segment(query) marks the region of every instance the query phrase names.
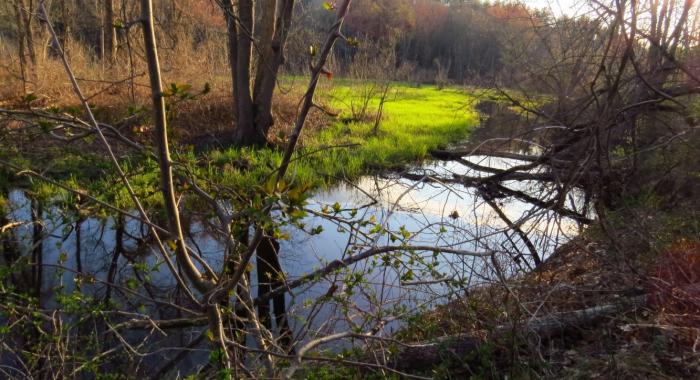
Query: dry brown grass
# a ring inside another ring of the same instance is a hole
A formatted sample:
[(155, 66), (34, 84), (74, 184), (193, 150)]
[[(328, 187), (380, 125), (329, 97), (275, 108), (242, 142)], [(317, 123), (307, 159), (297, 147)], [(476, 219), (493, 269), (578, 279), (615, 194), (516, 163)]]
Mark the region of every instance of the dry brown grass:
[[(209, 146), (222, 146), (229, 142), (234, 127), (233, 104), (230, 87), (230, 73), (227, 60), (224, 36), (214, 36), (193, 49), (190, 36), (161, 37), (160, 56), (163, 73), (163, 85), (166, 89), (171, 83), (191, 85), (191, 93), (197, 94), (206, 86), (211, 89), (209, 93), (199, 96), (194, 100), (180, 101), (172, 98), (169, 114), (176, 141), (186, 145)], [(66, 48), (69, 62), (87, 99), (95, 107), (97, 118), (102, 122), (117, 124), (129, 115), (129, 111), (140, 108), (148, 110), (150, 106), (150, 90), (145, 64), (141, 58), (140, 37), (135, 33), (131, 36), (133, 65), (130, 64), (128, 53), (123, 43), (118, 55), (117, 64), (111, 65), (96, 58), (95, 53), (79, 43), (71, 41)], [(28, 107), (23, 100), (27, 93), (32, 93), (38, 98), (29, 105), (36, 108), (57, 107), (61, 108), (78, 106), (78, 102), (64, 69), (59, 59), (46, 56), (40, 57), (35, 67), (28, 72), (26, 84), (23, 84), (16, 48), (5, 41), (0, 46), (0, 51), (6, 58), (0, 71), (0, 80), (8, 84), (0, 89), (1, 107), (10, 108)], [(285, 86), (276, 92), (273, 113), (275, 124), (270, 133), (270, 140), (281, 144), (291, 132), (305, 82), (301, 81), (290, 87)], [(133, 139), (146, 143), (150, 140), (150, 126), (146, 123), (139, 123), (121, 131)], [(312, 129), (325, 125), (328, 119), (322, 112), (316, 110), (311, 113), (307, 125)], [(178, 43), (167, 43), (172, 39)]]
[[(133, 70), (136, 100), (142, 101), (144, 95), (148, 95), (148, 82), (140, 34), (137, 27), (130, 35), (131, 55), (129, 54), (125, 40), (120, 41), (120, 47), (115, 65), (99, 59), (98, 53), (77, 40), (69, 40), (64, 48), (69, 62), (85, 93), (89, 97), (108, 89), (127, 87), (132, 83), (128, 80)], [(159, 54), (165, 84), (172, 82), (188, 83), (195, 87), (200, 87), (207, 83), (214, 85), (224, 85), (228, 80), (228, 68), (224, 38), (213, 37), (193, 48), (190, 36), (162, 34), (160, 39)], [(27, 69), (27, 83), (26, 90), (59, 102), (71, 102), (74, 97), (69, 81), (59, 59), (50, 55), (51, 51), (47, 50), (38, 52), (36, 66)], [(0, 91), (0, 96), (5, 99), (23, 95), (25, 91), (22, 81), (18, 51), (11, 39), (5, 39), (0, 44), (0, 51), (4, 57), (0, 77), (6, 84)], [(130, 93), (115, 92), (109, 101), (130, 100)], [(41, 40), (48, 40), (48, 35)]]

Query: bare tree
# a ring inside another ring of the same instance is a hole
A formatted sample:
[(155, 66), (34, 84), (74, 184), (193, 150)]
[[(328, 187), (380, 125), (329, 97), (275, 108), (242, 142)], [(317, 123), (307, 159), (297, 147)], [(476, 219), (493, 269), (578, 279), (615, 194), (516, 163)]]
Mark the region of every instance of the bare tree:
[(256, 31), (255, 2), (251, 0), (238, 1), (222, 0), (221, 5), (227, 22), (229, 55), (236, 122), (234, 141), (237, 145), (263, 145), (267, 143), (267, 133), (273, 124), (272, 111), (273, 94), (277, 81), (278, 71), (284, 60), (285, 45), (291, 25), (295, 0), (271, 0), (262, 3), (259, 30)]
[(107, 59), (110, 63), (114, 63), (116, 58), (118, 44), (117, 39), (117, 32), (115, 23), (116, 19), (115, 20), (114, 0), (104, 0), (104, 8), (102, 24), (103, 28), (103, 55), (104, 53), (103, 59)]

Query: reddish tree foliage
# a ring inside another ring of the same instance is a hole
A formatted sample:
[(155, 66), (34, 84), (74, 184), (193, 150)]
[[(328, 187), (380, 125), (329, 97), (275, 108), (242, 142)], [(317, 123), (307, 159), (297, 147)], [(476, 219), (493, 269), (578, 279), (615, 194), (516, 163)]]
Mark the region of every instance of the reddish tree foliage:
[(415, 15), (415, 21), (416, 33), (428, 34), (437, 32), (446, 21), (449, 13), (449, 8), (442, 3), (431, 0), (418, 0), (414, 3), (413, 7)]
[(353, 9), (346, 20), (347, 28), (356, 34), (365, 35), (373, 39), (388, 39), (393, 40), (399, 37), (399, 35), (414, 27), (416, 20), (415, 15), (409, 2), (402, 0), (358, 0), (353, 5)]

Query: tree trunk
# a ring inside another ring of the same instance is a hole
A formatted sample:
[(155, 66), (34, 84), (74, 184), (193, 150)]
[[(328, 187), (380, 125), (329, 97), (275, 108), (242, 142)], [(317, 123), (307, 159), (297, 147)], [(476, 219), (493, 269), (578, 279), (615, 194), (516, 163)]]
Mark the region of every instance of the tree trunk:
[(125, 222), (123, 216), (118, 216), (115, 220), (115, 224), (114, 228), (115, 232), (115, 247), (108, 271), (106, 282), (106, 288), (104, 300), (104, 304), (109, 305), (111, 299), (112, 289), (115, 282), (119, 257), (124, 251), (124, 242)]
[[(8, 268), (12, 268), (16, 261), (20, 259), (20, 249), (17, 243), (17, 239), (14, 231), (11, 225), (12, 221), (8, 218), (9, 211), (0, 204), (0, 256), (3, 260), (2, 264)], [(14, 272), (15, 271), (10, 271), (9, 278), (11, 279), (11, 283), (23, 288), (28, 282), (25, 278), (26, 276), (22, 275), (18, 278)], [(20, 279), (25, 281), (21, 283)], [(3, 192), (3, 196), (7, 194)]]
[(16, 5), (21, 11), (22, 18), (27, 51), (31, 63), (34, 67), (37, 62), (35, 46), (34, 41), (34, 31), (32, 25), (32, 15), (34, 11), (32, 5), (33, 4), (32, 0), (29, 1), (29, 5), (25, 4), (24, 0), (17, 0)]
[(273, 124), (272, 111), (273, 96), (279, 69), (284, 61), (284, 48), (291, 24), (295, 0), (269, 0), (262, 3), (260, 20), (256, 46), (257, 64), (254, 77), (251, 76), (253, 51), (252, 38), (256, 36), (254, 11), (255, 7), (252, 0), (241, 0), (235, 8), (231, 0), (226, 0), (222, 5), (227, 22), (229, 61), (231, 65), (231, 71), (236, 127), (234, 135), (234, 144), (241, 146), (265, 145), (267, 141), (267, 133)]
[[(257, 247), (257, 256), (258, 296), (264, 295), (284, 285), (282, 278), (283, 274), (282, 268), (279, 259), (279, 244), (274, 238), (264, 237)], [(272, 330), (271, 316), (274, 314), (277, 327), (282, 345), (286, 350), (292, 350), (291, 343), (292, 333), (287, 321), (285, 293), (274, 296), (272, 299), (273, 307), (270, 314), (270, 301), (260, 303), (258, 306), (259, 320), (268, 330)]]
[(284, 48), (290, 28), (294, 5), (294, 0), (281, 0), (275, 9), (271, 1), (268, 11), (272, 16), (267, 17), (269, 25), (262, 24), (268, 29), (263, 30), (263, 41), (266, 42), (258, 63), (254, 86), (255, 122), (257, 129), (266, 135), (273, 124), (272, 111), (272, 103), (274, 91), (277, 82), (278, 72), (284, 61)]
[(104, 38), (104, 44), (103, 53), (106, 55), (101, 58), (108, 60), (110, 63), (114, 63), (116, 59), (117, 47), (117, 35), (115, 26), (114, 9), (113, 0), (104, 0), (103, 30)]
[(23, 17), (21, 5), (22, 4), (21, 0), (16, 0), (14, 4), (15, 6), (16, 22), (17, 32), (18, 52), (20, 68), (20, 73), (22, 80), (24, 93), (27, 94), (27, 86), (26, 65), (27, 67), (25, 52), (25, 41), (26, 39), (24, 26), (23, 21)]
[(237, 79), (237, 59), (238, 45), (237, 43), (238, 35), (234, 13), (233, 0), (223, 0), (222, 5), (227, 25), (228, 58), (231, 77), (231, 85), (234, 104), (233, 110), (235, 123), (238, 124), (238, 107), (237, 102), (238, 96), (238, 92), (236, 83)]
[(82, 262), (81, 257), (82, 249), (81, 245), (82, 239), (82, 226), (83, 220), (79, 215), (75, 223), (75, 253), (76, 267), (77, 273), (82, 273)]
[(144, 30), (144, 43), (150, 81), (151, 93), (154, 112), (154, 122), (156, 130), (156, 140), (158, 148), (158, 156), (160, 172), (160, 185), (165, 205), (169, 228), (170, 238), (175, 241), (175, 250), (178, 264), (182, 266), (187, 277), (200, 292), (209, 291), (213, 286), (210, 281), (204, 279), (192, 260), (186, 247), (177, 204), (173, 179), (172, 164), (169, 152), (169, 146), (165, 108), (165, 103), (163, 98), (159, 64), (153, 20), (152, 5), (151, 0), (141, 0), (142, 19)]
[[(71, 27), (72, 20), (71, 19), (71, 12), (69, 4), (67, 1), (61, 1), (59, 6), (60, 8), (60, 27), (58, 31), (58, 37), (59, 43), (63, 50), (64, 54), (68, 54), (68, 43), (70, 39)], [(59, 56), (60, 54), (55, 47), (53, 43), (51, 43), (53, 56)]]
[(254, 122), (255, 118), (255, 112), (252, 99), (250, 85), (251, 79), (252, 39), (254, 35), (254, 5), (252, 0), (240, 0), (238, 4), (238, 16), (236, 69), (235, 80), (234, 84), (237, 97), (234, 101), (236, 102), (237, 110), (237, 124), (234, 137), (234, 141), (237, 145), (242, 146), (262, 145), (266, 143), (266, 137), (261, 131), (257, 129)]
[(41, 306), (41, 300), (43, 273), (43, 246), (44, 236), (43, 207), (40, 201), (32, 199), (31, 204), (31, 213), (33, 229), (32, 240), (32, 280), (34, 289), (34, 295)]

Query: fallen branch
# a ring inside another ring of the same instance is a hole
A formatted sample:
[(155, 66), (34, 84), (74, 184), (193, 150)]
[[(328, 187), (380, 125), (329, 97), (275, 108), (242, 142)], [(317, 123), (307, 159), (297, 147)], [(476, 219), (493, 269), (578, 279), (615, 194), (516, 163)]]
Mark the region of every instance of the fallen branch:
[[(592, 326), (618, 313), (628, 310), (633, 310), (646, 304), (648, 296), (642, 295), (618, 303), (592, 307), (576, 311), (553, 314), (546, 317), (538, 318), (512, 325), (502, 325), (495, 328), (489, 339), (491, 341), (497, 341), (516, 330), (522, 332), (523, 335), (544, 341), (555, 337), (564, 335), (574, 330)], [(399, 348), (397, 353), (392, 356), (387, 365), (398, 370), (405, 371), (425, 370), (451, 359), (463, 361), (466, 357), (477, 355), (485, 340), (466, 334), (460, 334), (438, 338), (434, 341), (404, 346)]]
[(541, 157), (537, 156), (506, 152), (478, 149), (463, 149), (445, 150), (437, 149), (429, 152), (434, 157), (443, 160), (455, 160), (470, 156), (488, 156), (500, 158), (504, 158), (532, 162), (536, 161)]
[[(514, 190), (502, 185), (500, 181), (504, 179), (495, 180), (491, 177), (474, 177), (457, 175), (453, 175), (454, 178), (441, 178), (409, 173), (402, 173), (402, 177), (410, 180), (431, 183), (438, 183), (442, 184), (447, 183), (458, 184), (483, 190), (485, 194), (493, 198), (513, 197), (542, 209), (550, 210), (555, 212), (562, 216), (570, 218), (584, 224), (590, 224), (593, 220), (573, 210), (568, 209), (562, 206), (555, 200), (546, 201), (532, 196), (522, 191)], [(529, 180), (536, 180), (535, 173), (532, 178), (526, 178)], [(521, 174), (530, 176), (530, 173), (519, 173)], [(515, 179), (508, 177), (506, 180)], [(524, 179), (520, 175), (520, 179)]]

